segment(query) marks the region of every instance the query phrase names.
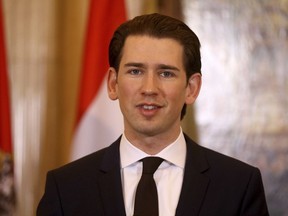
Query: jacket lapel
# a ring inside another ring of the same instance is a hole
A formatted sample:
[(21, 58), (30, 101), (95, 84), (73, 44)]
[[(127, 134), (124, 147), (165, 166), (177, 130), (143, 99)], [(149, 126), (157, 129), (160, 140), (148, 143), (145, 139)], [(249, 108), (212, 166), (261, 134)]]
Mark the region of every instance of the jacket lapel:
[[(200, 146), (199, 146), (186, 136), (185, 136), (187, 147), (187, 153), (186, 160), (183, 183), (180, 197), (176, 211), (176, 216), (194, 216), (198, 215), (203, 201), (205, 197), (206, 192), (210, 179), (203, 173), (210, 168), (203, 151)], [(120, 138), (107, 148), (104, 154), (101, 167), (101, 171), (103, 174), (99, 181), (99, 188), (103, 203), (105, 215), (110, 216), (126, 216), (122, 189), (120, 167), (120, 154), (119, 152)]]
[(108, 147), (104, 155), (101, 167), (103, 174), (99, 181), (99, 188), (101, 195), (103, 203), (105, 215), (110, 216), (114, 216), (116, 215), (121, 216), (125, 216), (125, 209), (121, 183), (120, 162), (120, 154), (119, 152), (120, 138), (113, 143), (110, 147)]
[(207, 188), (209, 184), (209, 179), (204, 173), (209, 167), (209, 165), (202, 150), (200, 146), (199, 146), (186, 136), (185, 137), (187, 145), (187, 152), (185, 168), (184, 175), (183, 183), (180, 197), (176, 211), (176, 216), (183, 216), (185, 215), (194, 216), (198, 215), (203, 201), (206, 193)]

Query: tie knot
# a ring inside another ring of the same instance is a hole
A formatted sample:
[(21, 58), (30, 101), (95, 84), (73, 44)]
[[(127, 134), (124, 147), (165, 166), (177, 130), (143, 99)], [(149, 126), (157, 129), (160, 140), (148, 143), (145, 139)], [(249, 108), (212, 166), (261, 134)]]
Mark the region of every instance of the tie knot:
[(147, 157), (142, 159), (143, 163), (143, 173), (148, 174), (154, 174), (154, 173), (162, 162), (163, 162), (163, 159), (159, 157)]

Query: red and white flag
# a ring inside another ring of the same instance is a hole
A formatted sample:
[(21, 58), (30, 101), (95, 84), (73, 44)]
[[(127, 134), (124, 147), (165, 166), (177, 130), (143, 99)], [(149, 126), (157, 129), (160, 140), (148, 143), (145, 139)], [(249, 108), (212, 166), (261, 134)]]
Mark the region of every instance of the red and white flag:
[(123, 121), (119, 106), (117, 101), (112, 101), (108, 98), (106, 81), (108, 68), (108, 49), (109, 43), (115, 29), (126, 20), (125, 5), (124, 0), (90, 0), (90, 9), (87, 29), (83, 63), (81, 74), (80, 92), (78, 102), (77, 119), (72, 147), (71, 161), (77, 159), (94, 151), (107, 146), (113, 142), (123, 131)]
[(15, 198), (13, 170), (12, 149), (12, 138), (10, 112), (10, 99), (9, 90), (7, 69), (6, 60), (6, 56), (4, 38), (4, 25), (2, 9), (2, 1), (0, 0), (0, 215), (12, 215), (15, 209)]

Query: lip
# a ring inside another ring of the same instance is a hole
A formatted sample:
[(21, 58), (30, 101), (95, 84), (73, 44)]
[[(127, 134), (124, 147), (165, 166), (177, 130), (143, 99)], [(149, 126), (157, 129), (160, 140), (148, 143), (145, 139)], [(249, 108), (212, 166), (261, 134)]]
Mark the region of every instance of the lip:
[(141, 108), (147, 110), (151, 110), (161, 108), (162, 106), (158, 104), (154, 103), (138, 103), (140, 104), (136, 105), (136, 107)]
[(155, 115), (163, 106), (162, 106), (158, 104), (146, 103), (142, 103), (136, 106), (142, 115), (146, 117), (151, 117)]

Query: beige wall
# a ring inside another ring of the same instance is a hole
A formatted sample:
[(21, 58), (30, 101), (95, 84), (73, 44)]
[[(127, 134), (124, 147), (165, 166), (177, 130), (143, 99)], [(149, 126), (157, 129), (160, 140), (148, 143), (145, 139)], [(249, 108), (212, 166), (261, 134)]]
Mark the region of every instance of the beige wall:
[(66, 162), (68, 155), (74, 117), (76, 97), (82, 50), (83, 34), (85, 23), (88, 1), (81, 0), (27, 0), (23, 1), (11, 0), (3, 0), (6, 29), (6, 36), (12, 92), (13, 112), (13, 122), (15, 165), (15, 170), (18, 201), (17, 215), (26, 216), (33, 215), (37, 204), (42, 193), (45, 175), (48, 169), (54, 168)]

